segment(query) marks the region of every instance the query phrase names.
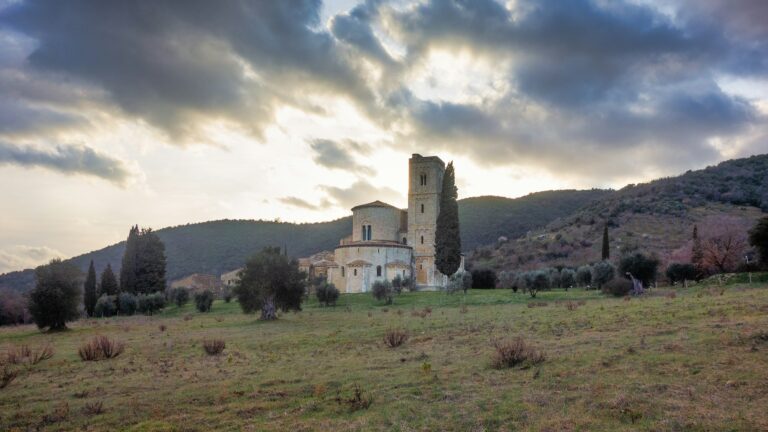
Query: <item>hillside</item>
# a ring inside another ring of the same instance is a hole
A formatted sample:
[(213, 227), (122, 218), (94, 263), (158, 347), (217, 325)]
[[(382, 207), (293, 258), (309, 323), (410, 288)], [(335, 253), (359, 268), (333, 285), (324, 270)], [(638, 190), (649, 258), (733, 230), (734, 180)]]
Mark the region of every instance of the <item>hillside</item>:
[[(165, 245), (168, 262), (168, 281), (198, 272), (218, 275), (241, 266), (247, 257), (266, 246), (275, 245), (287, 248), (290, 255), (296, 257), (307, 256), (319, 251), (333, 249), (341, 238), (351, 233), (351, 216), (329, 222), (304, 224), (246, 220), (223, 220), (165, 228), (156, 231)], [(495, 241), (499, 236), (518, 237), (533, 229), (545, 226), (549, 222), (572, 213), (595, 198), (606, 195), (606, 191), (591, 190), (587, 191), (551, 191), (535, 193), (516, 199), (497, 197), (479, 197), (459, 200), (463, 248), (468, 251), (475, 247)], [(119, 269), (124, 247), (124, 241), (102, 249), (72, 258), (73, 262), (84, 271), (92, 259), (99, 273), (109, 262), (115, 269)], [(35, 281), (32, 269), (0, 275), (0, 288), (4, 287), (22, 291), (29, 290)]]
[(613, 257), (628, 249), (639, 249), (655, 253), (665, 260), (677, 249), (683, 246), (690, 238), (693, 225), (705, 223), (717, 217), (727, 216), (747, 228), (768, 211), (768, 154), (729, 161), (701, 170), (688, 172), (680, 176), (661, 179), (647, 183), (628, 186), (592, 202), (570, 215), (551, 222), (544, 228), (503, 244), (494, 244), (479, 248), (470, 255), (470, 261), (476, 266), (500, 269), (531, 269), (544, 266), (563, 265), (575, 266), (600, 260), (602, 231), (606, 223), (609, 227)]

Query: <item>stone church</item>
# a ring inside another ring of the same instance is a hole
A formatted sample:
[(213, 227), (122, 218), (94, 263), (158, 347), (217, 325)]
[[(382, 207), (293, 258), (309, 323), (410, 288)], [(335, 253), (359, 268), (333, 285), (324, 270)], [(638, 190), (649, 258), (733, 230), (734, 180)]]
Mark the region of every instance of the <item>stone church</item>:
[[(333, 254), (333, 261), (324, 260), (322, 267), (328, 281), (334, 284), (343, 293), (369, 292), (374, 282), (380, 280), (393, 280), (398, 274), (403, 278), (415, 277), (417, 290), (437, 290), (447, 285), (448, 277), (440, 273), (435, 266), (435, 235), (445, 164), (439, 157), (433, 156), (424, 157), (414, 153), (409, 160), (408, 210), (402, 210), (381, 201), (375, 201), (353, 207), (353, 229), (351, 235), (341, 240)], [(459, 272), (464, 270), (463, 256)]]

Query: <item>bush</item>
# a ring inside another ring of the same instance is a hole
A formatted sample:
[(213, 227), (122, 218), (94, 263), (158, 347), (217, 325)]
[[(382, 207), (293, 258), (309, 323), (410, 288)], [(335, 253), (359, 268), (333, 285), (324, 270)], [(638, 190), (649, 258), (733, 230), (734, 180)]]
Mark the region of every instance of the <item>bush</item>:
[(162, 310), (165, 306), (165, 296), (161, 293), (157, 292), (152, 294), (140, 295), (137, 297), (138, 305), (137, 310), (141, 313), (147, 315), (151, 315), (158, 311)]
[(511, 271), (502, 271), (498, 273), (498, 286), (503, 289), (511, 289), (515, 290), (516, 288), (517, 275)]
[(402, 293), (403, 287), (404, 289), (403, 279), (400, 274), (397, 274), (393, 279), (391, 283), (392, 283), (392, 288), (394, 293), (398, 295)]
[(105, 295), (100, 296), (96, 303), (94, 310), (94, 316), (99, 317), (110, 317), (116, 315), (118, 310), (116, 302), (118, 297), (104, 294)]
[(125, 345), (121, 342), (113, 340), (105, 336), (96, 336), (89, 342), (80, 346), (78, 353), (82, 361), (95, 361), (114, 358), (120, 355), (124, 350)]
[(595, 264), (592, 268), (592, 274), (591, 278), (593, 283), (597, 286), (598, 289), (601, 289), (603, 285), (611, 281), (615, 276), (615, 268), (610, 262), (606, 261), (602, 261)]
[(222, 353), (225, 348), (225, 342), (220, 339), (213, 339), (209, 340), (204, 340), (203, 345), (204, 351), (209, 355), (218, 355)]
[(59, 259), (54, 259), (47, 265), (39, 266), (35, 271), (36, 285), (29, 295), (28, 307), (35, 323), (41, 329), (46, 327), (52, 330), (61, 330), (66, 329), (66, 322), (75, 320), (80, 317), (80, 307), (82, 296), (82, 280), (80, 270), (72, 264), (63, 262)]
[(189, 289), (182, 287), (177, 287), (179, 288), (174, 288), (170, 290), (169, 300), (174, 303), (177, 307), (181, 307), (187, 304), (190, 298)]
[(203, 313), (208, 312), (211, 310), (214, 299), (213, 293), (209, 290), (204, 290), (204, 291), (196, 293), (194, 297), (195, 304), (198, 311)]
[(451, 294), (456, 293), (454, 292), (464, 291), (464, 283), (463, 272), (459, 273), (456, 273), (449, 278), (448, 282), (445, 287), (446, 293)]
[(478, 269), (476, 270), (472, 270), (471, 274), (472, 278), (472, 288), (477, 289), (494, 289), (496, 286), (496, 274), (493, 270), (489, 269)]
[(561, 287), (565, 288), (566, 290), (572, 287), (576, 284), (576, 273), (573, 269), (564, 268), (560, 273), (560, 281)]
[(0, 389), (7, 387), (18, 375), (18, 370), (14, 369), (8, 364), (4, 364), (0, 373)]
[(549, 284), (551, 280), (548, 271), (544, 270), (540, 270), (538, 271), (529, 272), (529, 276), (526, 278), (528, 282), (527, 287), (529, 294), (532, 298), (535, 298), (538, 292), (549, 288)]
[(330, 283), (330, 284), (324, 281), (317, 286), (316, 290), (316, 294), (317, 298), (321, 305), (328, 306), (335, 306), (336, 302), (341, 294), (334, 284)]
[(121, 315), (129, 316), (135, 314), (139, 306), (138, 300), (136, 296), (130, 293), (124, 292), (120, 293), (117, 299), (118, 306), (118, 310)]
[(666, 271), (666, 275), (672, 285), (677, 282), (682, 282), (684, 287), (688, 280), (695, 280), (698, 274), (694, 265), (689, 263), (673, 263), (668, 266)]
[(615, 278), (605, 284), (602, 288), (603, 293), (612, 295), (618, 297), (622, 297), (628, 295), (633, 289), (633, 283), (625, 278)]
[(226, 303), (230, 303), (233, 297), (233, 294), (231, 290), (227, 288), (226, 290), (225, 288), (223, 295), (223, 299), (225, 302)]
[(646, 256), (640, 253), (635, 253), (621, 258), (619, 266), (619, 270), (622, 275), (629, 273), (637, 279), (642, 282), (643, 286), (646, 287), (656, 280), (656, 277), (659, 264), (659, 259), (653, 256)]
[(392, 286), (390, 282), (386, 280), (380, 280), (374, 282), (372, 289), (372, 294), (375, 299), (380, 301), (384, 301), (386, 305), (392, 304), (393, 299), (392, 296), (393, 295)]
[(517, 367), (515, 366), (528, 367), (539, 364), (545, 360), (544, 354), (529, 346), (522, 338), (518, 337), (510, 341), (498, 341), (494, 343), (495, 350), (491, 362), (492, 367), (499, 369)]
[(385, 333), (384, 337), (384, 341), (385, 345), (391, 348), (394, 348), (399, 346), (406, 342), (408, 338), (408, 335), (406, 331), (401, 329), (388, 329)]
[(578, 268), (576, 272), (576, 282), (579, 286), (584, 287), (588, 287), (592, 282), (592, 268), (587, 265)]

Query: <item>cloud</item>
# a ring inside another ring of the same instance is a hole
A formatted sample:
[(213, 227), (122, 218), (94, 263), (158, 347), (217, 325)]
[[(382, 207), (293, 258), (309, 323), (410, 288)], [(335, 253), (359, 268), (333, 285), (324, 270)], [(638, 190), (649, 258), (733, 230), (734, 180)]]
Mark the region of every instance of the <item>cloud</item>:
[(181, 8), (177, 2), (160, 0), (148, 4), (137, 1), (96, 1), (80, 0), (66, 5), (56, 2), (28, 0), (9, 6), (0, 12), (0, 23), (35, 40), (36, 44), (28, 59), (31, 70), (59, 74), (102, 88), (124, 113), (143, 120), (168, 133), (174, 142), (185, 142), (196, 137), (196, 126), (203, 119), (217, 118), (229, 121), (259, 136), (273, 120), (275, 108), (284, 105), (304, 106), (302, 90), (341, 94), (353, 99), (370, 98), (369, 90), (345, 52), (338, 49), (335, 39), (326, 31), (318, 30), (320, 0), (303, 0), (292, 2), (256, 2), (234, 1), (215, 4), (204, 0), (189, 0)]
[(402, 195), (393, 189), (386, 187), (377, 187), (359, 178), (355, 183), (346, 188), (333, 186), (323, 185), (318, 187), (322, 192), (326, 193), (331, 202), (338, 207), (347, 208), (351, 208), (357, 205), (377, 200), (388, 202), (400, 202), (402, 199)]
[(79, 174), (93, 176), (121, 185), (128, 181), (132, 174), (122, 161), (99, 153), (93, 149), (82, 145), (58, 145), (53, 153), (30, 147), (20, 147), (8, 143), (0, 142), (0, 165), (8, 164), (26, 167), (40, 167), (45, 168), (66, 174)]
[(315, 139), (309, 144), (314, 153), (313, 160), (318, 164), (327, 168), (350, 171), (368, 175), (372, 175), (376, 172), (371, 168), (361, 164), (356, 159), (356, 155), (363, 154), (368, 154), (370, 150), (368, 146), (349, 140), (340, 142), (324, 139)]
[(300, 208), (311, 210), (321, 210), (329, 207), (331, 204), (328, 200), (324, 199), (318, 204), (313, 204), (301, 198), (290, 196), (279, 198), (279, 201), (287, 205)]
[(14, 245), (0, 251), (0, 273), (35, 267), (46, 263), (55, 258), (60, 258), (64, 255), (57, 250), (44, 246), (36, 246)]

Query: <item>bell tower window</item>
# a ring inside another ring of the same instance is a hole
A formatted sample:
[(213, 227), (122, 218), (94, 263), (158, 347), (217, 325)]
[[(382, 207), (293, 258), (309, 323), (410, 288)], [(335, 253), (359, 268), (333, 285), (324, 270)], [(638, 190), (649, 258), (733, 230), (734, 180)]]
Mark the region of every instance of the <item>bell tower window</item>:
[(426, 186), (427, 184), (427, 175), (425, 174), (420, 174), (420, 178), (419, 183), (420, 181), (420, 186)]
[(420, 205), (420, 209), (421, 213), (424, 213), (425, 211), (425, 207), (423, 203)]

